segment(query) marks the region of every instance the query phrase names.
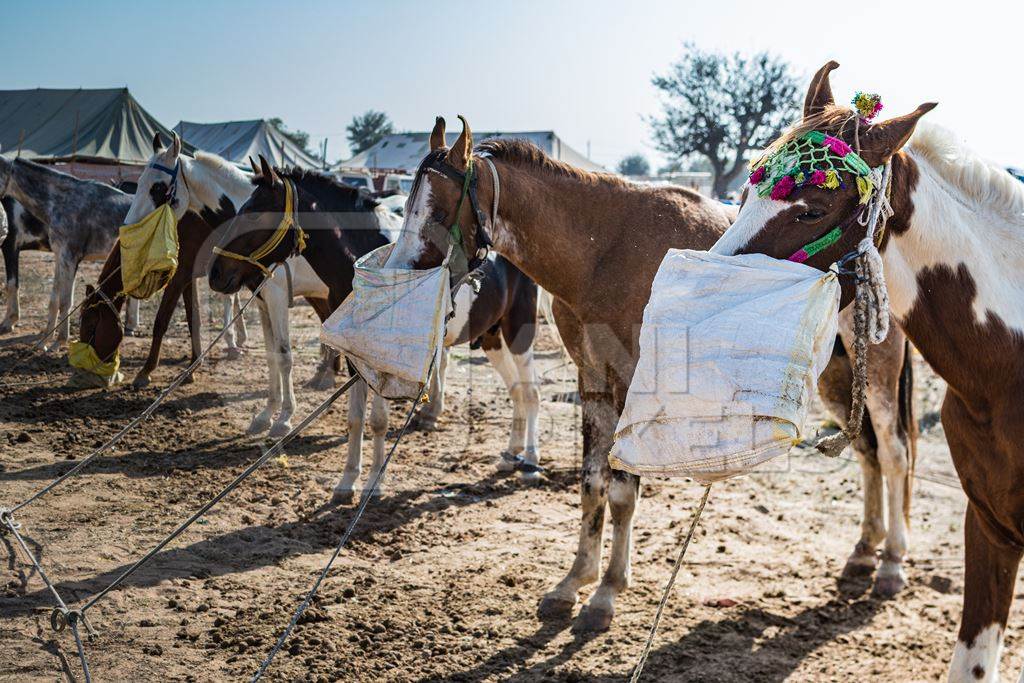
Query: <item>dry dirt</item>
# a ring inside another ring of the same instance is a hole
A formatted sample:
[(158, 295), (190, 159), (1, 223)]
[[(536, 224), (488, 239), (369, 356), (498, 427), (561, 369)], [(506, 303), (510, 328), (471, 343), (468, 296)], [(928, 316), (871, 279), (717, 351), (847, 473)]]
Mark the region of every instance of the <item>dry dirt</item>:
[[(683, 480), (645, 480), (636, 525), (632, 586), (620, 599), (614, 627), (603, 635), (577, 636), (568, 622), (544, 623), (534, 614), (540, 595), (565, 574), (572, 561), (578, 522), (578, 407), (557, 398), (575, 387), (558, 351), (547, 337), (540, 353), (543, 375), (542, 449), (549, 476), (535, 487), (495, 472), (492, 462), (505, 443), (510, 404), (481, 353), (459, 348), (450, 364), (448, 406), (438, 432), (407, 435), (392, 462), (386, 497), (371, 505), (314, 604), (271, 669), (272, 680), (623, 680), (639, 654), (683, 530), (702, 489)], [(916, 484), (908, 588), (893, 601), (874, 599), (868, 582), (839, 582), (837, 577), (857, 538), (861, 502), (858, 465), (848, 460), (828, 461), (803, 449), (765, 471), (716, 486), (677, 584), (646, 670), (646, 680), (934, 680), (942, 676), (954, 642), (962, 592), (962, 516), (965, 505), (935, 413), (943, 385), (931, 376), (918, 381), (919, 409), (925, 423)], [(271, 462), (91, 612), (98, 633), (85, 643), (95, 680), (236, 680), (250, 677), (334, 547), (355, 506), (327, 506), (343, 462), (346, 433), (343, 406), (336, 406), (287, 448), (287, 463)], [(63, 597), (78, 604), (101, 588), (258, 456), (265, 441), (244, 437), (245, 427), (264, 397), (266, 378), (258, 323), (252, 311), (248, 356), (229, 362), (218, 347), (194, 384), (183, 386), (148, 422), (81, 475), (18, 515), (25, 533)], [(27, 338), (41, 328), (51, 274), (49, 257), (32, 253), (24, 259), (23, 322), (0, 342), (0, 370), (14, 366), (0, 391), (0, 506), (19, 501), (61, 473), (142, 410), (187, 363), (186, 329), (180, 311), (150, 389), (71, 390), (66, 362), (60, 354), (21, 357)], [(82, 679), (72, 637), (49, 629), (51, 598), (7, 535), (0, 537), (0, 681)], [(316, 328), (311, 308), (297, 307), (296, 382), (310, 378), (316, 356)], [(130, 339), (121, 353), (128, 380), (140, 365), (150, 341)], [(1020, 639), (1010, 630), (1003, 676), (1015, 676), (1021, 664)], [(299, 388), (299, 417), (327, 395)], [(79, 284), (96, 281), (96, 264), (79, 273)], [(395, 432), (406, 408), (398, 405), (390, 418)], [(145, 321), (151, 324), (155, 303), (145, 304)]]

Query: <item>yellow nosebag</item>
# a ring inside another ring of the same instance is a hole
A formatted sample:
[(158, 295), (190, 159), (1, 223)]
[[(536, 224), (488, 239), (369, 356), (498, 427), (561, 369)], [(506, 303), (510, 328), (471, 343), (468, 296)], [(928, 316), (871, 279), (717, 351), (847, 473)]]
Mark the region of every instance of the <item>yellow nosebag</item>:
[(69, 344), (68, 351), (69, 365), (83, 372), (77, 374), (75, 379), (78, 383), (88, 386), (109, 387), (122, 381), (122, 375), (119, 371), (119, 354), (116, 350), (112, 360), (105, 362), (101, 361), (91, 345), (82, 341), (74, 341)]
[(119, 242), (121, 253), (121, 272), (123, 284), (123, 293), (138, 299), (146, 299), (167, 285), (173, 276), (178, 265), (178, 239), (175, 216), (169, 204), (163, 204), (137, 223), (121, 226), (119, 233)]

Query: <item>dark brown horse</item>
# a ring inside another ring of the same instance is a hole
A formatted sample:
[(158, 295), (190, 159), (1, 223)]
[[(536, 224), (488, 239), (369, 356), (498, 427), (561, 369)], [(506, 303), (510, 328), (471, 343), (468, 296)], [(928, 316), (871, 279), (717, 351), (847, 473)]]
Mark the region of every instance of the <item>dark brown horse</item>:
[[(923, 104), (909, 114), (874, 124), (858, 123), (855, 113), (835, 105), (828, 74), (839, 65), (832, 61), (817, 72), (806, 96), (803, 119), (781, 139), (780, 144), (816, 130), (847, 142), (871, 168), (891, 164), (891, 204), (894, 212), (882, 237), (881, 252), (892, 313), (928, 362), (949, 384), (942, 409), (942, 420), (955, 466), (969, 501), (965, 524), (965, 580), (963, 617), (948, 677), (956, 681), (998, 680), (1002, 640), (1024, 542), (1024, 495), (1019, 484), (1024, 478), (1024, 409), (1024, 295), (1017, 284), (1024, 261), (1024, 187), (1001, 168), (980, 159), (946, 131), (917, 123), (935, 104)], [(848, 178), (844, 189), (827, 191), (812, 186), (778, 200), (749, 192), (736, 223), (714, 248), (721, 253), (762, 253), (782, 258), (835, 225), (848, 225), (838, 243), (808, 259), (807, 263), (822, 270), (851, 250), (866, 236), (866, 228), (853, 218), (859, 210), (856, 186)], [(848, 301), (851, 282), (843, 282)]]

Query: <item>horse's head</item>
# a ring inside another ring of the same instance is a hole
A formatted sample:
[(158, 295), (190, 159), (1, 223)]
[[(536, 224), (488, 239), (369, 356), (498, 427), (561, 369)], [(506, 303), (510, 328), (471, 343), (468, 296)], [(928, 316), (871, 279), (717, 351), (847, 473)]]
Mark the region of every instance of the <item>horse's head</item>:
[(124, 220), (125, 225), (138, 223), (160, 206), (170, 204), (176, 218), (179, 222), (188, 210), (190, 201), (187, 184), (182, 175), (180, 155), (182, 146), (180, 138), (175, 132), (171, 145), (164, 149), (159, 131), (153, 137), (153, 153), (137, 182), (137, 187), (132, 203)]
[(99, 359), (103, 362), (111, 360), (118, 349), (123, 339), (123, 335), (117, 303), (109, 298), (91, 285), (86, 285), (85, 301), (81, 309), (80, 318), (79, 339), (93, 347)]
[[(753, 170), (736, 220), (711, 250), (721, 254), (761, 253), (776, 258), (798, 261), (822, 270), (854, 250), (868, 231), (863, 219), (869, 201), (878, 189), (878, 172), (909, 139), (919, 118), (937, 105), (933, 103), (923, 104), (912, 113), (874, 124), (869, 123), (853, 110), (835, 105), (828, 74), (839, 65), (833, 61), (822, 67), (813, 78), (805, 99), (803, 119), (772, 144), (752, 166)], [(849, 302), (853, 289), (844, 282), (844, 304)]]
[(454, 280), (459, 280), (468, 271), (468, 264), (477, 258), (481, 250), (490, 246), (483, 223), (486, 219), (479, 209), (481, 205), (488, 207), (492, 192), (490, 183), (478, 183), (486, 195), (477, 196), (477, 186), (483, 164), (472, 156), (473, 141), (470, 128), (464, 117), (460, 116), (463, 124), (462, 132), (451, 149), (446, 146), (444, 118), (437, 117), (430, 138), (430, 151), (420, 164), (405, 208), (402, 228), (386, 267), (424, 269), (439, 266), (451, 247), (452, 253), (450, 264)]
[(260, 169), (254, 166), (253, 192), (222, 231), (209, 271), (209, 285), (216, 291), (229, 294), (236, 292), (243, 286), (256, 287), (273, 265), (280, 263), (301, 250), (304, 244), (305, 236), (296, 218), (300, 203), (310, 207), (310, 202), (290, 179), (282, 179), (264, 157), (260, 155)]

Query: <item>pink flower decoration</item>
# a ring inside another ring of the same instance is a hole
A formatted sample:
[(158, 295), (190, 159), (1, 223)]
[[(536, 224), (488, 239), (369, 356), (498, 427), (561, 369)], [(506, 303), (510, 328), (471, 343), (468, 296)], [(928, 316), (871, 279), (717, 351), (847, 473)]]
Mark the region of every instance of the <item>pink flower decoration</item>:
[(846, 143), (840, 139), (832, 136), (827, 136), (822, 144), (839, 157), (844, 157), (852, 151), (851, 147)]
[(749, 177), (749, 181), (751, 185), (756, 185), (760, 183), (764, 178), (766, 174), (766, 170), (764, 166), (760, 166), (751, 173)]
[(784, 176), (773, 187), (770, 194), (770, 198), (774, 200), (779, 200), (783, 199), (789, 195), (795, 187), (795, 180), (790, 176)]
[(814, 185), (823, 185), (826, 181), (826, 175), (825, 171), (818, 169), (819, 170), (814, 170), (809, 179), (809, 184)]

